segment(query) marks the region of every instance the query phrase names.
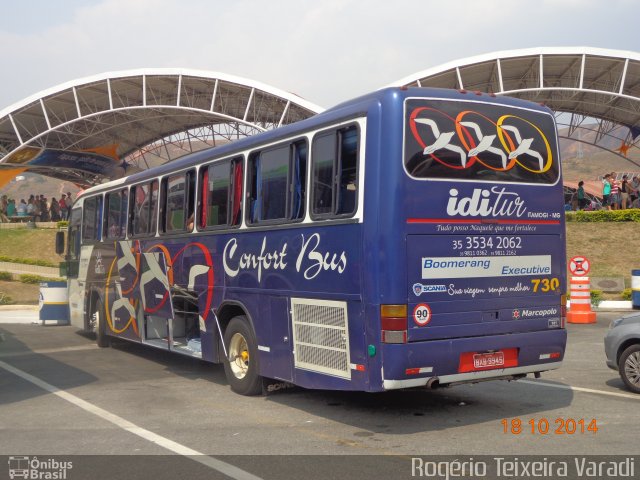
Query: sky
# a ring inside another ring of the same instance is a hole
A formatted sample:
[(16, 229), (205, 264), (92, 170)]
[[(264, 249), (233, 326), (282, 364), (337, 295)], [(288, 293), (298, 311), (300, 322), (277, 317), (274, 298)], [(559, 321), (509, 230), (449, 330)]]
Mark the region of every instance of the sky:
[(189, 68), (224, 73), (259, 81), (300, 96), (324, 108), (384, 86), (408, 75), (449, 62), (492, 52), (524, 48), (583, 46), (640, 52), (640, 40), (636, 27), (640, 18), (637, 0), (324, 0), (22, 0), (3, 3), (0, 19), (0, 86), (0, 110), (41, 91), (75, 79), (106, 72), (140, 68)]

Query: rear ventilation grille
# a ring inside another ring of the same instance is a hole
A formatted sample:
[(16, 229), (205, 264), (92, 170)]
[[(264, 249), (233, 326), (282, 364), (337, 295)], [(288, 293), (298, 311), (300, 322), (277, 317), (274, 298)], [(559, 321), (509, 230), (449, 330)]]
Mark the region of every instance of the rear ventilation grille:
[(298, 368), (327, 374), (347, 379), (351, 378), (348, 329), (347, 306), (344, 302), (291, 298), (292, 310), (294, 353), (294, 366)]

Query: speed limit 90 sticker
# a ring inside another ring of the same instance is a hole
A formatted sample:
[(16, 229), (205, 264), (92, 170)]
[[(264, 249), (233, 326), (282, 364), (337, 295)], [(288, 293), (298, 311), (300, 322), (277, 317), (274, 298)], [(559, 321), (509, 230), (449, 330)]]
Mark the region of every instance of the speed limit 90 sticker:
[(413, 319), (416, 325), (421, 326), (426, 326), (430, 321), (432, 316), (430, 307), (424, 303), (420, 303), (414, 308), (413, 313)]

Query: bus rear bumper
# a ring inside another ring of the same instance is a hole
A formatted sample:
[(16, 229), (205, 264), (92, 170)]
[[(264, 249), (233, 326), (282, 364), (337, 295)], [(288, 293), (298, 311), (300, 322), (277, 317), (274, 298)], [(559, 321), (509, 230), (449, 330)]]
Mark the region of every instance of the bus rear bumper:
[[(476, 337), (442, 339), (427, 341), (411, 342), (404, 344), (384, 344), (382, 348), (384, 358), (381, 389), (385, 390), (426, 386), (431, 387), (464, 383), (471, 383), (494, 379), (516, 379), (534, 373), (557, 369), (562, 365), (566, 345), (567, 333), (565, 329), (551, 329), (542, 331), (524, 332)], [(487, 354), (491, 356), (491, 352), (503, 352), (503, 365), (496, 365), (497, 369), (475, 364), (477, 359), (479, 364)]]
[(422, 387), (429, 385), (434, 385), (443, 386), (462, 383), (471, 383), (489, 380), (512, 380), (531, 373), (551, 370), (560, 368), (563, 362), (555, 362), (527, 366), (502, 369), (498, 369), (475, 372), (471, 372), (438, 376), (433, 376), (421, 378), (396, 380), (388, 379), (383, 379), (383, 390), (389, 390)]

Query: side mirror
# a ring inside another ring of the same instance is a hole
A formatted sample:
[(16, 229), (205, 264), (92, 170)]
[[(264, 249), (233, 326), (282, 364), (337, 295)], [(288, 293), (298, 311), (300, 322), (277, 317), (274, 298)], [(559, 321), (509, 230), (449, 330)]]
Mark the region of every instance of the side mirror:
[(57, 233), (56, 231), (55, 244), (55, 253), (60, 255), (65, 253), (65, 235), (63, 231), (58, 231)]

